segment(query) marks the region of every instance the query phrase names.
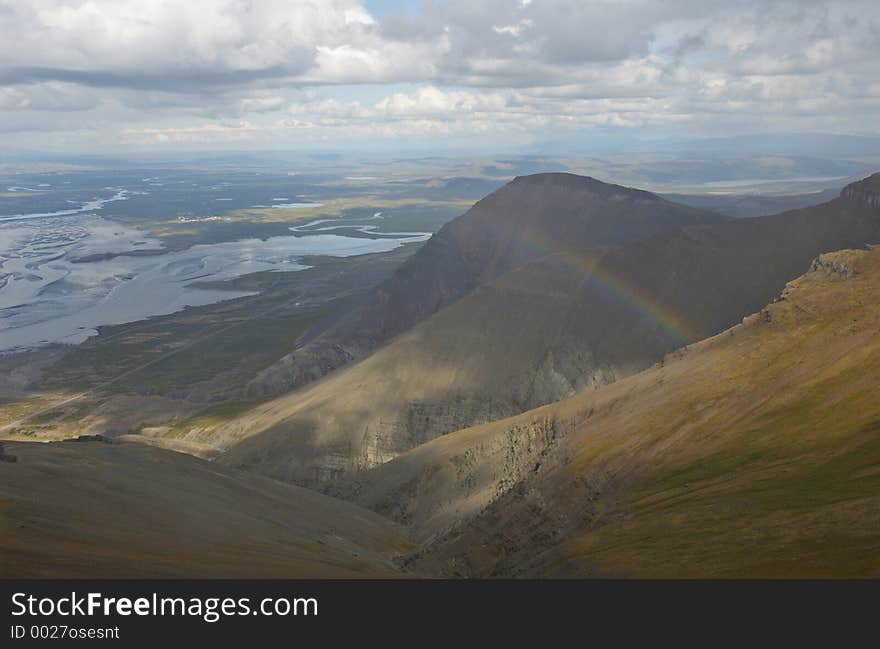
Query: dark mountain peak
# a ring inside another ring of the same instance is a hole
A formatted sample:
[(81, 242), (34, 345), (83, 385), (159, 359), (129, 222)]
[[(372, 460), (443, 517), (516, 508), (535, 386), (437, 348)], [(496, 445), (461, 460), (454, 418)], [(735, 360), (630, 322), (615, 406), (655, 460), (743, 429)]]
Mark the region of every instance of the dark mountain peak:
[[(545, 173), (519, 177), (482, 199), (463, 215), (446, 224), (390, 278), (374, 290), (369, 299), (330, 330), (309, 342), (309, 349), (296, 351), (310, 378), (316, 366), (322, 373), (360, 356), (474, 290), (478, 286), (535, 259), (566, 251), (620, 244), (693, 225), (716, 223), (727, 219), (717, 214), (665, 200), (647, 192), (609, 184), (589, 177), (566, 173)], [(272, 367), (260, 377), (254, 390), (260, 393), (298, 384), (287, 376), (300, 376), (297, 361), (277, 363), (278, 379)]]
[[(650, 235), (658, 231), (723, 220), (720, 216), (714, 213), (674, 203), (646, 191), (604, 182), (591, 177), (559, 172), (549, 172), (518, 177), (481, 200), (464, 215), (446, 225), (439, 234), (448, 234), (455, 231), (467, 231), (467, 239), (473, 238), (475, 228), (490, 227), (489, 231), (480, 234), (496, 243), (505, 239), (528, 239), (537, 236), (555, 252), (567, 249), (616, 244)], [(517, 265), (521, 260), (517, 259), (512, 262)]]
[(510, 188), (518, 190), (524, 189), (531, 190), (538, 188), (577, 192), (604, 197), (609, 197), (617, 195), (634, 199), (664, 201), (665, 200), (647, 191), (605, 182), (592, 177), (566, 172), (547, 172), (515, 177), (509, 184), (500, 189)]
[(596, 184), (603, 185), (607, 185), (594, 177), (575, 174), (570, 172), (540, 172), (542, 173), (529, 174), (515, 177), (510, 183), (525, 184), (546, 184), (569, 185), (591, 185)]

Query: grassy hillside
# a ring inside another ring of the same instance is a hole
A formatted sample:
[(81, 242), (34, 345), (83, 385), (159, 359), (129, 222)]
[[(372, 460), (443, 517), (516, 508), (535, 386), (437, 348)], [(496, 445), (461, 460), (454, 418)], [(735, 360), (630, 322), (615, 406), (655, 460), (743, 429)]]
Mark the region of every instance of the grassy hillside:
[(362, 361), (304, 389), (262, 404), (238, 417), (211, 440), (230, 450), (220, 461), (302, 484), (327, 483), (343, 474), (377, 465), (430, 439), (461, 428), (515, 414), (618, 379), (648, 367), (676, 348), (722, 331), (777, 296), (787, 282), (807, 270), (812, 259), (822, 252), (880, 241), (880, 210), (840, 197), (827, 204), (758, 219), (744, 219), (668, 232), (620, 246), (560, 253), (532, 262), (480, 287)]
[(384, 577), (398, 574), (392, 559), (410, 547), (397, 526), (366, 510), (309, 491), (225, 469), (196, 458), (132, 443), (71, 442), (53, 443), (5, 443), (5, 453), (18, 457), (16, 463), (0, 462), (0, 578), (245, 577), (305, 578)]
[(823, 256), (810, 272), (788, 285), (783, 297), (724, 333), (671, 355), (664, 362), (624, 380), (506, 420), (450, 434), (419, 447), (338, 487), (346, 496), (414, 525), (427, 544), (413, 556), (411, 565), (420, 570), (448, 575), (512, 576), (739, 577), (880, 577), (880, 291), (880, 248), (869, 251), (846, 251)]

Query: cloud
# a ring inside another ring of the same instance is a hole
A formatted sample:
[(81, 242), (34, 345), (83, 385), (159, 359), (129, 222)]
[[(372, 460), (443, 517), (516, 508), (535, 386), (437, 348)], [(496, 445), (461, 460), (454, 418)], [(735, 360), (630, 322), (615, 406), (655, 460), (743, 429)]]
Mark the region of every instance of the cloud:
[(146, 144), (185, 143), (189, 144), (198, 143), (221, 142), (225, 143), (247, 141), (252, 139), (260, 131), (248, 122), (240, 122), (231, 124), (218, 123), (189, 127), (151, 128), (131, 128), (123, 129), (120, 134), (120, 142), (124, 144)]
[(195, 142), (229, 137), (242, 142), (307, 130), (325, 138), (451, 133), (525, 133), (563, 129), (618, 128), (684, 128), (710, 133), (747, 128), (822, 129), (856, 133), (876, 130), (880, 87), (880, 23), (872, 0), (746, 0), (734, 3), (717, 0), (481, 0), (425, 0), (412, 11), (373, 17), (359, 0), (201, 0), (187, 3), (153, 0), (0, 0), (0, 109), (7, 139), (16, 128), (25, 133), (75, 122), (77, 134), (95, 124), (115, 132), (119, 142)]
[(316, 96), (309, 100), (292, 104), (289, 109), (294, 121), (284, 121), (274, 126), (282, 128), (304, 129), (329, 135), (364, 136), (372, 135), (393, 136), (434, 135), (463, 136), (489, 133), (519, 135), (549, 129), (569, 131), (604, 125), (628, 128), (649, 124), (662, 124), (686, 120), (688, 116), (671, 113), (661, 100), (637, 97), (628, 100), (610, 99), (560, 99), (512, 90), (475, 91), (471, 90), (444, 90), (432, 85), (405, 92), (395, 92), (375, 102), (343, 101)]
[(46, 82), (24, 86), (0, 86), (0, 110), (59, 111), (81, 111), (95, 108), (98, 103), (97, 99), (93, 94), (74, 84), (54, 82)]
[(346, 42), (370, 21), (356, 3), (339, 0), (286, 2), (278, 0), (245, 1), (231, 0), (180, 2), (129, 0), (31, 0), (24, 2), (3, 2), (0, 12), (0, 58), (3, 62), (0, 82), (9, 84), (51, 80), (72, 82), (99, 87), (158, 88), (195, 91), (206, 86), (252, 83), (261, 79), (277, 79), (302, 73), (314, 64), (315, 47), (322, 43)]

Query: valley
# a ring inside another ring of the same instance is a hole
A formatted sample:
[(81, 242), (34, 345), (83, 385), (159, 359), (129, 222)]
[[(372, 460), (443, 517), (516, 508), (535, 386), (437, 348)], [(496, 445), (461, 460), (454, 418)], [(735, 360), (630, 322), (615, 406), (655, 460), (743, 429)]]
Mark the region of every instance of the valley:
[[(877, 293), (880, 288), (880, 174), (814, 195), (816, 202), (789, 194), (747, 201), (656, 194), (563, 171), (518, 176), (455, 217), (459, 197), (367, 197), (318, 200), (312, 192), (277, 192), (276, 199), (313, 205), (278, 209), (289, 238), (304, 242), (330, 236), (369, 246), (348, 255), (285, 246), (282, 254), (298, 268), (236, 268), (235, 254), (221, 254), (219, 272), (186, 275), (186, 290), (222, 293), (223, 298), (127, 322), (107, 322), (77, 345), (43, 344), (0, 357), (1, 516), (4, 576), (595, 577), (779, 577), (876, 576), (880, 524), (876, 478)], [(203, 244), (179, 238), (194, 223), (203, 238), (217, 222), (195, 212), (171, 235), (157, 222), (135, 226), (164, 246), (162, 254), (125, 247), (82, 261), (86, 265), (191, 253)], [(275, 223), (275, 209), (232, 207), (254, 227)], [(759, 217), (742, 213), (784, 203), (792, 208)], [(449, 183), (457, 191), (484, 191), (484, 183)], [(388, 209), (399, 215), (374, 229)], [(210, 244), (248, 246), (245, 238)], [(359, 174), (337, 187), (366, 183)]]
[[(104, 442), (7, 443), (4, 450), (18, 461), (3, 464), (4, 540), (5, 574), (82, 574), (88, 553), (88, 574), (228, 575), (235, 565), (253, 574), (379, 575), (397, 573), (410, 576), (775, 577), (877, 576), (878, 531), (877, 383), (880, 361), (876, 299), (880, 294), (880, 249), (823, 254), (808, 273), (789, 284), (777, 301), (718, 335), (668, 355), (661, 363), (624, 379), (514, 417), (444, 435), (387, 462), (334, 484), (328, 497), (130, 441)], [(209, 552), (189, 546), (220, 534), (224, 544), (235, 540), (204, 523), (213, 506), (268, 518), (258, 525), (298, 521), (304, 541), (283, 532), (284, 547), (269, 547), (277, 535), (253, 526), (258, 546), (235, 546), (237, 561), (225, 563), (223, 543)], [(150, 519), (152, 536), (134, 541), (104, 522), (98, 538), (92, 525), (119, 505)], [(81, 508), (92, 532), (68, 527), (39, 532), (38, 520), (61, 520), (49, 507)], [(312, 507), (310, 515), (263, 514), (261, 499), (272, 497), (275, 507)], [(172, 546), (163, 527), (166, 515), (187, 517)], [(146, 574), (120, 564), (140, 555)], [(237, 497), (215, 491), (253, 489)], [(339, 498), (375, 511), (355, 510)], [(352, 512), (340, 518), (335, 507)]]

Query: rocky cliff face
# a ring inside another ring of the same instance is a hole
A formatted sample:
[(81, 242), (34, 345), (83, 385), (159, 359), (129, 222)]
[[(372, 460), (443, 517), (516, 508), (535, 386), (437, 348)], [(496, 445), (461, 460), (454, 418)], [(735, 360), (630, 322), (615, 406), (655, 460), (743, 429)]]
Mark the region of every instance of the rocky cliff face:
[(870, 177), (858, 182), (850, 184), (842, 190), (841, 196), (849, 200), (860, 204), (866, 207), (880, 210), (880, 174), (875, 174)]
[[(821, 272), (826, 274), (848, 278), (853, 276), (857, 271), (845, 252), (837, 251), (837, 252), (820, 255), (811, 263), (810, 272)], [(783, 298), (788, 294), (783, 291)]]
[(417, 449), (378, 469), (366, 473), (354, 474), (330, 487), (329, 492), (344, 499), (356, 502), (411, 527), (423, 538), (439, 538), (450, 533), (462, 521), (485, 509), (529, 477), (539, 475), (560, 464), (557, 452), (559, 443), (572, 429), (572, 423), (537, 413), (531, 420), (487, 425), (487, 429), (498, 430), (494, 435), (480, 432), (461, 444), (443, 445), (427, 445), (424, 452)]

